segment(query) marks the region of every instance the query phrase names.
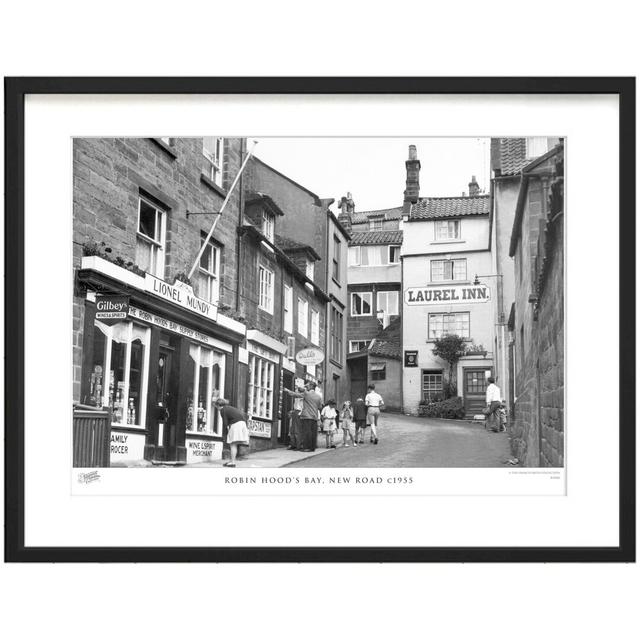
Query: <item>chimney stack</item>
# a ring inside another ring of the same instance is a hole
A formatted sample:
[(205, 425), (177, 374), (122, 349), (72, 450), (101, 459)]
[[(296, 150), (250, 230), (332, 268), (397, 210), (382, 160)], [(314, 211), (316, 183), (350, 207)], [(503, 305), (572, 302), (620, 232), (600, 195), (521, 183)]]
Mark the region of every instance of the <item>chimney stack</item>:
[(474, 174), (471, 181), (468, 185), (469, 189), (469, 196), (476, 196), (480, 194), (480, 189), (476, 179), (476, 176)]
[(352, 230), (352, 216), (355, 211), (355, 204), (352, 198), (352, 194), (348, 191), (346, 196), (341, 198), (339, 206), (341, 210), (338, 217), (338, 220), (345, 230), (350, 234)]
[(417, 150), (415, 145), (409, 145), (409, 159), (405, 162), (406, 168), (406, 188), (404, 192), (404, 196), (403, 213), (408, 215), (411, 204), (418, 203), (420, 187), (419, 182), (419, 174), (421, 166), (420, 162), (417, 157)]

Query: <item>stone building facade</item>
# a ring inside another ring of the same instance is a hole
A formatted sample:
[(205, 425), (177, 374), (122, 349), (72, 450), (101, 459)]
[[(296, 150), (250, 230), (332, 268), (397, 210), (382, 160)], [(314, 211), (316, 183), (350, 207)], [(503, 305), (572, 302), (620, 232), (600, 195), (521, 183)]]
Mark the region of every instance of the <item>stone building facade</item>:
[(560, 467), (564, 464), (564, 149), (562, 142), (523, 168), (509, 250), (510, 256), (515, 258), (515, 299), (508, 323), (511, 336), (511, 362), (515, 373), (512, 391), (514, 408), (511, 427), (511, 442), (513, 454), (525, 466), (543, 466)]
[[(241, 192), (234, 190), (221, 217), (217, 215), (240, 168), (245, 150), (244, 139), (200, 138), (116, 138), (75, 139), (73, 145), (74, 348), (74, 402), (81, 405), (108, 408), (111, 416), (111, 464), (126, 464), (143, 459), (167, 463), (202, 461), (222, 455), (224, 433), (214, 402), (219, 395), (238, 402), (238, 358), (247, 327), (233, 317), (238, 304), (237, 228), (241, 220)], [(217, 217), (215, 232), (205, 246), (205, 239)]]

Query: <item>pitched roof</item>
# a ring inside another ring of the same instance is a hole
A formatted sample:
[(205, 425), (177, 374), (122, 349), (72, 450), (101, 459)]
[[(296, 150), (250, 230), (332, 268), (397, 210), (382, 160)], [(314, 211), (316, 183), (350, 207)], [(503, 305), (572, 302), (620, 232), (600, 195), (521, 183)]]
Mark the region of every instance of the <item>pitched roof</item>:
[(377, 210), (354, 212), (352, 215), (352, 224), (366, 223), (371, 218), (379, 219), (382, 218), (386, 220), (392, 220), (401, 219), (402, 215), (402, 206), (399, 207)]
[(464, 216), (489, 214), (490, 195), (449, 197), (432, 197), (420, 198), (419, 201), (411, 206), (409, 219), (425, 219), (446, 218)]
[(384, 230), (380, 231), (353, 232), (349, 244), (350, 246), (359, 245), (365, 245), (402, 244), (403, 236), (403, 232), (400, 230)]
[(394, 342), (377, 340), (377, 338), (369, 351), (370, 355), (400, 360), (402, 359), (400, 344)]
[(305, 251), (313, 256), (317, 260), (321, 259), (317, 252), (310, 245), (304, 244), (290, 238), (285, 237), (275, 233), (275, 245), (283, 251), (289, 253), (287, 252)]
[(526, 150), (526, 138), (500, 138), (500, 167), (501, 175), (506, 176), (512, 176), (518, 174), (532, 159), (527, 159)]

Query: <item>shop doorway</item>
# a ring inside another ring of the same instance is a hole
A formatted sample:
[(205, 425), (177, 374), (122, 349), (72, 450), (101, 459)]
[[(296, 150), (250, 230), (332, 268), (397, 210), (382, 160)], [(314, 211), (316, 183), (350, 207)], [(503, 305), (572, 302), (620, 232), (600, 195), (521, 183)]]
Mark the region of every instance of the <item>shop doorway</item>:
[(368, 358), (367, 353), (356, 357), (350, 358), (347, 361), (348, 369), (350, 378), (351, 398), (352, 403), (360, 397), (363, 398), (366, 396), (368, 380), (368, 373), (367, 369), (368, 365)]
[(176, 432), (178, 405), (178, 394), (177, 389), (178, 381), (176, 355), (175, 347), (169, 339), (162, 339), (159, 347), (156, 371), (156, 406), (158, 410), (158, 429), (156, 435), (156, 446), (165, 448), (168, 453), (175, 452), (176, 442)]
[(486, 405), (486, 389), (488, 385), (487, 379), (492, 373), (492, 368), (463, 368), (463, 392), (465, 413), (466, 417), (472, 417), (475, 415), (481, 414), (483, 409)]

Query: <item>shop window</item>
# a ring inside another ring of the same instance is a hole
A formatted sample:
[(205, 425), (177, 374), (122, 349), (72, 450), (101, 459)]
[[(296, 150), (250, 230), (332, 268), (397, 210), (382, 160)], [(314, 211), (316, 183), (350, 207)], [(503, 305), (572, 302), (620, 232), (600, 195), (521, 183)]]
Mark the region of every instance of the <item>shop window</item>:
[[(219, 299), (219, 281), (220, 259), (220, 248), (210, 240), (203, 252), (200, 260), (198, 277), (196, 283), (196, 295), (201, 298), (209, 302), (216, 304)], [(205, 236), (201, 238), (201, 247), (206, 237)]]
[(204, 161), (203, 172), (215, 185), (222, 186), (223, 147), (223, 137), (203, 137), (203, 151)]
[(458, 220), (435, 221), (435, 240), (454, 240), (460, 238), (460, 221)]
[(249, 393), (248, 404), (251, 417), (272, 420), (273, 414), (274, 378), (275, 364), (268, 360), (260, 357), (254, 354), (250, 354), (249, 359)]
[(304, 337), (308, 337), (308, 302), (298, 297), (298, 333)]
[(107, 325), (97, 320), (94, 325), (97, 329), (94, 338), (94, 360), (90, 376), (90, 394), (96, 406), (108, 406), (112, 412), (112, 425), (145, 426), (146, 416), (146, 394), (149, 365), (148, 361), (150, 333), (149, 328), (129, 322), (121, 322), (114, 325)]
[(431, 282), (452, 281), (462, 281), (467, 279), (467, 263), (466, 259), (456, 259), (452, 260), (430, 260), (431, 274)]
[(351, 295), (351, 316), (370, 316), (372, 313), (372, 292), (353, 292)]
[(349, 340), (349, 353), (353, 353), (358, 352), (367, 348), (370, 341), (366, 340)]
[(382, 311), (386, 316), (398, 315), (398, 291), (377, 291), (377, 312)]
[(399, 246), (389, 246), (389, 263), (393, 264), (394, 263), (399, 263), (400, 261), (400, 253), (401, 247)]
[(386, 367), (385, 363), (371, 363), (370, 368), (371, 376), (371, 380), (386, 380)]
[(273, 313), (274, 287), (273, 276), (273, 272), (260, 265), (259, 270), (259, 308), (271, 314)]
[(319, 345), (320, 343), (320, 331), (319, 312), (313, 309), (312, 309), (310, 314), (311, 320), (311, 334), (310, 339), (314, 344)]
[(443, 389), (443, 374), (441, 370), (436, 370), (432, 371), (428, 370), (422, 370), (422, 400), (430, 402), (435, 398), (442, 395)]
[(267, 211), (263, 211), (262, 222), (262, 233), (269, 241), (273, 243), (274, 239), (275, 216)]
[(361, 246), (353, 246), (349, 248), (349, 266), (359, 266), (361, 262)]
[(293, 289), (289, 286), (284, 284), (284, 310), (283, 327), (284, 331), (289, 333), (293, 333)]
[(446, 335), (457, 335), (464, 338), (470, 338), (470, 312), (462, 312), (460, 313), (447, 313), (429, 314), (428, 321), (428, 339), (433, 340)]
[(164, 273), (165, 240), (166, 228), (166, 212), (145, 198), (139, 197), (137, 238), (136, 239), (136, 263), (140, 268), (157, 277), (163, 278)]
[(197, 344), (189, 344), (189, 355), (193, 365), (186, 370), (187, 396), (187, 406), (185, 416), (185, 427), (187, 432), (196, 433), (204, 433), (210, 435), (221, 435), (221, 419), (215, 407), (215, 401), (223, 394), (224, 378), (224, 355), (216, 352)]

